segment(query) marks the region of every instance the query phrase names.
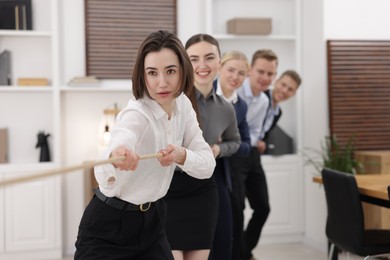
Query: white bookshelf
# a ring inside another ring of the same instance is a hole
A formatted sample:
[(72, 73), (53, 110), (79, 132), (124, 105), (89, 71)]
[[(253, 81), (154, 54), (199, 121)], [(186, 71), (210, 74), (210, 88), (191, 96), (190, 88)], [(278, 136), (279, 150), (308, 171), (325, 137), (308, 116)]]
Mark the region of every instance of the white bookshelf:
[[(11, 86), (0, 86), (0, 128), (8, 128), (8, 163), (0, 165), (0, 180), (6, 180), (21, 176), (33, 175), (42, 171), (47, 171), (61, 166), (60, 144), (61, 136), (60, 125), (59, 58), (58, 5), (60, 0), (32, 0), (32, 30), (0, 30), (0, 52), (7, 50), (11, 52)], [(0, 187), (0, 259), (53, 259), (62, 257), (61, 198), (61, 181), (59, 177), (52, 177), (18, 184)], [(50, 134), (49, 143), (51, 158), (51, 162), (39, 162), (39, 156), (40, 150), (36, 148), (38, 131), (43, 131)], [(17, 86), (17, 78), (46, 78), (50, 81), (48, 86)]]
[[(206, 33), (214, 36), (219, 42), (222, 54), (228, 50), (236, 49), (244, 52), (250, 62), (254, 52), (260, 48), (271, 49), (278, 55), (279, 61), (278, 72), (279, 74), (288, 69), (294, 69), (301, 73), (301, 31), (300, 27), (301, 23), (300, 19), (301, 15), (301, 0), (244, 0), (240, 1), (232, 0), (205, 0), (204, 7)], [(272, 27), (271, 34), (265, 35), (236, 35), (227, 33), (227, 21), (233, 18), (271, 18), (272, 22)], [(301, 139), (299, 135), (300, 127), (297, 123), (301, 121), (298, 111), (300, 111), (299, 99), (301, 98), (298, 90), (297, 96), (286, 102), (282, 103), (283, 115), (278, 124), (292, 137), (297, 151), (301, 146)]]
[[(302, 75), (301, 56), (301, 0), (205, 0), (203, 6), (203, 13), (205, 17), (205, 32), (215, 37), (219, 42), (222, 54), (229, 50), (239, 50), (245, 53), (250, 63), (255, 51), (259, 49), (271, 49), (279, 56), (278, 75), (288, 69), (293, 69)], [(302, 188), (303, 177), (302, 172), (302, 162), (299, 152), (302, 147), (302, 95), (298, 89), (297, 95), (290, 100), (282, 103), (283, 115), (278, 123), (281, 128), (293, 138), (296, 152), (295, 154), (279, 156), (262, 156), (262, 163), (266, 173), (270, 198), (271, 212), (263, 233), (261, 240), (265, 243), (296, 242), (303, 241), (303, 206), (302, 199), (303, 195)], [(236, 35), (227, 33), (227, 21), (233, 18), (272, 18), (272, 29), (269, 35)], [(245, 209), (246, 222), (251, 214), (250, 208)]]

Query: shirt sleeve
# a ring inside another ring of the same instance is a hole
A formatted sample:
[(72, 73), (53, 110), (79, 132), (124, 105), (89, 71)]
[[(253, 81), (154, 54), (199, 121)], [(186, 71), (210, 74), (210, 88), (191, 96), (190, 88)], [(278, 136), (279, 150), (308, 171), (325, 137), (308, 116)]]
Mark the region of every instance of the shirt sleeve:
[(224, 157), (233, 155), (238, 149), (241, 143), (241, 139), (237, 125), (237, 121), (233, 105), (229, 104), (229, 113), (230, 117), (229, 124), (227, 128), (224, 132), (222, 136), (222, 142), (219, 144), (220, 148), (220, 153), (219, 157)]
[(183, 108), (184, 106), (183, 113), (184, 112), (181, 116), (185, 116), (185, 130), (183, 142), (183, 147), (186, 148), (186, 159), (183, 165), (179, 165), (181, 169), (191, 176), (195, 178), (202, 179), (209, 178), (212, 176), (216, 163), (212, 151), (210, 147), (204, 139), (196, 117), (196, 113), (193, 109), (191, 104), (187, 97), (185, 96)]
[(235, 155), (242, 156), (248, 156), (250, 153), (251, 145), (250, 140), (249, 127), (246, 119), (247, 107), (247, 106), (244, 100), (240, 99), (239, 103), (240, 105), (238, 109), (236, 109), (236, 117), (237, 117), (239, 133), (240, 133), (241, 143), (239, 148)]
[(259, 109), (258, 113), (261, 124), (260, 134), (259, 135), (257, 140), (260, 141), (263, 139), (264, 135), (264, 122), (266, 119), (268, 109), (269, 105), (269, 100), (265, 94), (263, 92), (260, 101), (262, 105)]
[[(146, 125), (146, 120), (138, 112), (129, 109), (125, 109), (118, 115), (117, 120), (114, 126), (110, 132), (111, 136), (109, 146), (98, 155), (98, 160), (105, 160), (109, 158), (112, 151), (119, 146), (124, 146), (131, 150), (135, 150), (135, 144), (136, 140), (139, 140), (142, 135), (141, 129), (143, 129), (143, 125)], [(118, 179), (118, 175), (129, 171), (124, 171), (117, 169), (110, 163), (108, 164), (99, 165), (94, 167), (95, 177), (98, 183), (99, 183), (99, 187), (106, 190), (110, 190), (115, 184)], [(132, 120), (128, 119), (132, 117)], [(109, 196), (111, 194), (105, 194)]]

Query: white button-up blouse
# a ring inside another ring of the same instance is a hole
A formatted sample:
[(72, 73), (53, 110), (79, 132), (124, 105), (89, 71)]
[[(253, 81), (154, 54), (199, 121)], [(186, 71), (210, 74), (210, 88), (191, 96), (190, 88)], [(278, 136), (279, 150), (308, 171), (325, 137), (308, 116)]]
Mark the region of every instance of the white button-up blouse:
[[(115, 125), (111, 131), (111, 139), (109, 147), (100, 154), (99, 159), (103, 160), (108, 158), (113, 150), (120, 145), (125, 145), (140, 155), (155, 153), (164, 148), (169, 144), (173, 144), (184, 147), (186, 151), (186, 159), (183, 165), (178, 165), (182, 170), (193, 177), (201, 179), (211, 177), (215, 166), (215, 161), (211, 149), (204, 139), (191, 103), (186, 95), (182, 94), (175, 100), (176, 106), (170, 119), (158, 103), (146, 96), (140, 100), (130, 99), (126, 107), (118, 114)], [(133, 171), (125, 171), (114, 168), (112, 164), (99, 165), (95, 167), (95, 176), (102, 193), (109, 197), (116, 197), (134, 204), (139, 204), (156, 201), (166, 194), (171, 182), (176, 164), (165, 167), (161, 166), (157, 158), (139, 161), (137, 169)], [(115, 177), (115, 182), (108, 181), (110, 177)]]

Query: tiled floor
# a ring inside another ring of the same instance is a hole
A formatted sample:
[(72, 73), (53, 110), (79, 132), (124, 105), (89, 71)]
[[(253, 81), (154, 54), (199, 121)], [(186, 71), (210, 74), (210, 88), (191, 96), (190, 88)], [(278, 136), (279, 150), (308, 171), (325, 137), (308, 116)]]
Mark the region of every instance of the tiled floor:
[[(283, 244), (281, 245), (269, 245), (259, 246), (255, 251), (255, 256), (257, 260), (327, 260), (326, 253), (301, 244)], [(349, 256), (349, 257), (345, 254), (340, 254), (339, 260), (353, 260), (364, 259), (361, 257)], [(63, 258), (63, 260), (71, 260), (74, 258), (71, 256)]]
[[(308, 246), (301, 244), (284, 244), (280, 245), (274, 245), (258, 246), (254, 254), (257, 260), (326, 260), (327, 258), (326, 252), (323, 252)], [(360, 260), (364, 258), (362, 257), (355, 256), (344, 252), (339, 254), (339, 260)]]
[(257, 260), (287, 260), (285, 259), (292, 260), (326, 260), (326, 253), (310, 247), (306, 246), (302, 244), (284, 244), (280, 245), (270, 245), (258, 246), (255, 251), (254, 254)]

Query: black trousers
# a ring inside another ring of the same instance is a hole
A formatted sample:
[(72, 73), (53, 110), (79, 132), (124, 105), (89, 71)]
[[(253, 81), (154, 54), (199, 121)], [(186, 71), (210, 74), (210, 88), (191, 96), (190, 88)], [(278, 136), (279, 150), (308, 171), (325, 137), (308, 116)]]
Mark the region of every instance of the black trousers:
[(212, 248), (210, 253), (209, 260), (230, 260), (232, 255), (233, 229), (232, 205), (231, 201), (230, 192), (227, 186), (225, 173), (227, 174), (224, 169), (222, 160), (217, 160), (217, 165), (214, 171), (214, 177), (217, 185), (219, 202), (217, 206), (218, 206), (218, 221), (216, 227), (213, 244)]
[(139, 210), (133, 211), (120, 210), (112, 207), (99, 200), (95, 195), (86, 208), (80, 222), (77, 240), (75, 244), (77, 250), (74, 257), (75, 260), (127, 260), (131, 259), (140, 260), (144, 259), (157, 260), (173, 260), (171, 249), (167, 240), (164, 228), (164, 224), (166, 212), (166, 207), (164, 201), (158, 201), (148, 210), (144, 212)]
[(231, 260), (241, 260), (242, 258), (244, 246), (243, 236), (244, 234), (243, 230), (244, 228), (244, 220), (245, 198), (245, 189), (244, 184), (240, 184), (239, 176), (241, 175), (242, 163), (243, 157), (239, 156), (233, 156), (229, 158), (232, 178), (232, 187), (231, 198), (232, 208), (233, 230), (233, 234), (232, 255)]
[(252, 255), (252, 251), (258, 243), (264, 225), (269, 215), (270, 211), (269, 199), (267, 183), (265, 174), (261, 164), (260, 154), (256, 148), (252, 148), (249, 156), (242, 159), (241, 164), (241, 170), (238, 176), (242, 190), (241, 201), (240, 203), (245, 205), (245, 196), (247, 197), (251, 208), (254, 210), (245, 230), (244, 231), (242, 255), (243, 259), (249, 259)]

